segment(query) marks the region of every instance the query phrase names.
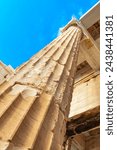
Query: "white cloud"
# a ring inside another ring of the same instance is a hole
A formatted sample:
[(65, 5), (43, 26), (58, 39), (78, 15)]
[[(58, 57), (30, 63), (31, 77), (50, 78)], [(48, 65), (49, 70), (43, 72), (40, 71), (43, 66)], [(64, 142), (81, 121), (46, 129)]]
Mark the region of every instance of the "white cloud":
[(72, 19), (76, 19), (77, 17), (74, 15), (72, 15)]
[(62, 31), (63, 27), (60, 27), (58, 31), (57, 37), (58, 36), (61, 34), (61, 29)]
[(83, 9), (81, 7), (78, 12), (79, 17), (81, 17), (83, 14)]
[[(61, 27), (60, 27), (58, 31), (57, 36), (61, 35), (61, 30), (65, 27), (63, 26)], [(83, 15), (83, 12), (81, 8), (78, 13), (78, 15), (79, 17)], [(72, 19), (77, 19), (76, 15), (73, 14), (71, 18)], [(69, 21), (70, 21), (70, 20), (69, 19)]]

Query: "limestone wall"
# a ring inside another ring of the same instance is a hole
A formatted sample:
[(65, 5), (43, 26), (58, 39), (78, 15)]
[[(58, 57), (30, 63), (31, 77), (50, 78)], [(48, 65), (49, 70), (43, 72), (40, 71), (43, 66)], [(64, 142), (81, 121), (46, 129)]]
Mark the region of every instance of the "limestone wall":
[(93, 108), (99, 105), (100, 104), (99, 99), (100, 101), (100, 77), (99, 75), (94, 78), (93, 78), (86, 82), (76, 85), (75, 85), (74, 89), (73, 96), (71, 104), (71, 108), (69, 117), (71, 117), (81, 113), (88, 110)]
[(86, 141), (86, 149), (84, 150), (100, 150), (100, 136), (98, 135), (94, 137), (93, 137)]

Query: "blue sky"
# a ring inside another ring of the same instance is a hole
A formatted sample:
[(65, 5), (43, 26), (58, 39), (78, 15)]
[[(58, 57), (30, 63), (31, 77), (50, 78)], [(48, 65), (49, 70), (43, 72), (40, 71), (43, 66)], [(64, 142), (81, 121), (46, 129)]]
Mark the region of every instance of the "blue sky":
[(62, 27), (67, 24), (67, 22), (71, 20), (72, 16), (79, 18), (96, 3), (99, 1), (97, 0), (89, 0), (91, 1), (83, 0), (0, 0), (0, 58), (4, 63), (8, 65), (9, 64), (13, 66), (15, 68), (22, 64), (23, 62), (27, 61), (30, 57), (36, 53), (55, 38), (57, 37), (58, 33), (60, 27)]

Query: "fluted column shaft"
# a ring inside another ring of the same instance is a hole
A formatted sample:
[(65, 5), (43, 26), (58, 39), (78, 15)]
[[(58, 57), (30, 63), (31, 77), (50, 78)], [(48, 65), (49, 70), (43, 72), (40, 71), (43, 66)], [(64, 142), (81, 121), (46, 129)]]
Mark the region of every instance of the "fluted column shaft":
[(5, 81), (4, 83), (0, 85), (0, 121), (0, 150), (12, 150), (17, 148), (17, 150), (26, 150), (30, 149), (35, 150), (62, 150), (62, 147), (66, 130), (66, 122), (69, 111), (73, 88), (74, 78), (77, 63), (79, 43), (81, 39), (82, 33), (78, 26), (71, 26), (65, 31), (60, 36), (47, 46), (41, 51), (34, 56), (27, 62), (18, 69), (16, 75), (12, 77), (9, 81)]

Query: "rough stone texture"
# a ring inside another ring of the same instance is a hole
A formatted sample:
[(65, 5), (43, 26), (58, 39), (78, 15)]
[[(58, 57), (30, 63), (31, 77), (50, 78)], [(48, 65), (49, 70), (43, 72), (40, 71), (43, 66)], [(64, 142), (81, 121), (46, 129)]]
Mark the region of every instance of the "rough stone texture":
[(100, 150), (100, 135), (95, 135), (97, 136), (93, 136), (86, 140), (86, 150)]
[(82, 32), (80, 28), (76, 25), (72, 25), (65, 31), (56, 39), (48, 45), (41, 51), (34, 56), (27, 62), (18, 68), (15, 75), (8, 81), (5, 82), (0, 85), (0, 150), (26, 150), (30, 149), (37, 150), (60, 150), (63, 148), (63, 144), (66, 127), (66, 118), (68, 115), (70, 104), (72, 91), (73, 87), (74, 77), (76, 70), (79, 43), (82, 36)]
[(100, 123), (100, 107), (98, 106), (94, 108), (82, 113), (77, 115), (77, 117), (73, 119), (74, 118), (69, 119), (69, 121), (67, 123), (67, 130), (66, 135), (67, 133), (68, 137), (72, 137), (78, 134), (80, 134), (84, 132), (86, 132), (95, 128), (99, 127)]
[(100, 128), (95, 128), (93, 129), (88, 131), (81, 134), (74, 136), (71, 140), (71, 144), (69, 140), (69, 144), (70, 150), (100, 150)]
[(100, 105), (100, 75), (97, 76), (93, 78), (92, 78), (86, 82), (76, 85), (78, 84), (75, 84), (75, 85), (73, 93), (73, 96), (71, 104), (71, 108), (70, 112), (69, 117), (72, 117), (76, 115), (84, 112), (91, 109), (96, 107)]
[(1, 85), (4, 81), (5, 83), (5, 79), (6, 80), (12, 75), (16, 72), (15, 71), (10, 65), (8, 66), (7, 66), (3, 63), (0, 61), (0, 83)]

